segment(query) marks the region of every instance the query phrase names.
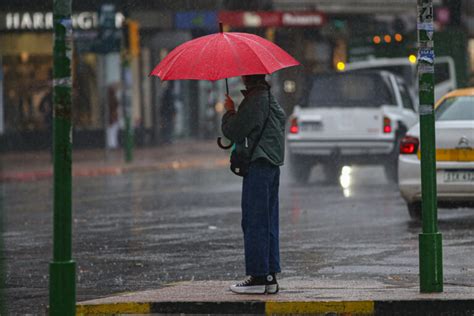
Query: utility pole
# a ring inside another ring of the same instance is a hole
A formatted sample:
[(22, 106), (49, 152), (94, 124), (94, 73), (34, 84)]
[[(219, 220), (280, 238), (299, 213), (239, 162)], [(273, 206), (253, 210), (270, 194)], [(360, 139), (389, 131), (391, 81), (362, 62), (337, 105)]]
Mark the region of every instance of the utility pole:
[(125, 124), (124, 150), (125, 160), (128, 163), (132, 162), (133, 158), (133, 146), (134, 138), (132, 122), (132, 94), (131, 87), (132, 83), (131, 62), (131, 53), (132, 55), (130, 36), (131, 34), (130, 29), (138, 28), (135, 22), (131, 21), (128, 17), (126, 10), (124, 10), (125, 19), (122, 28), (122, 59), (121, 75), (122, 89), (122, 105)]
[(72, 52), (71, 48), (72, 44), (71, 0), (54, 0), (53, 5), (54, 35), (53, 62), (53, 89), (54, 119), (53, 123), (54, 145), (54, 175), (53, 256), (53, 260), (50, 264), (50, 283), (49, 292), (50, 315), (59, 316), (75, 316), (75, 263), (72, 259), (72, 150), (71, 92), (72, 82), (71, 74)]
[(438, 232), (437, 207), (436, 162), (436, 155), (434, 103), (434, 64), (435, 58), (433, 37), (434, 33), (433, 20), (433, 9), (432, 0), (418, 0), (418, 48), (419, 102), (420, 123), (421, 165), (422, 209), (422, 232), (419, 237), (420, 292), (424, 293), (443, 292), (442, 240), (442, 235)]

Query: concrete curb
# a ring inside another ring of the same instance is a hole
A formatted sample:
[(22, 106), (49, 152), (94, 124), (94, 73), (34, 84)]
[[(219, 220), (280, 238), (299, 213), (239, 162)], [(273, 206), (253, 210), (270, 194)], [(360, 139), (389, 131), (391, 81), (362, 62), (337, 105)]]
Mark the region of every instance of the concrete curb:
[(77, 315), (146, 314), (212, 314), (297, 315), (304, 314), (333, 316), (337, 315), (346, 316), (352, 315), (413, 316), (429, 315), (436, 316), (474, 316), (474, 292), (472, 286), (462, 285), (446, 285), (444, 293), (419, 293), (419, 286), (409, 283), (392, 284), (373, 280), (342, 280), (289, 278), (280, 280), (281, 290), (278, 295), (240, 295), (232, 293), (228, 288), (230, 281), (186, 281), (168, 284), (161, 288), (135, 292), (129, 292), (78, 303), (77, 308)]
[(431, 315), (455, 316), (474, 315), (474, 300), (412, 300), (396, 301), (388, 300), (384, 301), (303, 301), (281, 302), (270, 301), (204, 302), (180, 301), (166, 302), (134, 303), (135, 302), (121, 303), (78, 305), (76, 315), (89, 315), (138, 314), (253, 314), (263, 315), (300, 314), (341, 316), (358, 315), (408, 316)]

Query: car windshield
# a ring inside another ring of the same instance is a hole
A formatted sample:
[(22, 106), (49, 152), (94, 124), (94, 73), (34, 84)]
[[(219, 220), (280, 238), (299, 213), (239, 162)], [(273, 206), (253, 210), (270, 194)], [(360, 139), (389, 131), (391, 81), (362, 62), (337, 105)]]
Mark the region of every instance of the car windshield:
[(381, 76), (375, 74), (345, 73), (346, 74), (323, 75), (318, 76), (313, 79), (311, 89), (305, 103), (304, 101), (302, 107), (377, 107), (384, 105), (395, 104), (393, 97), (387, 85)]
[(414, 67), (413, 67), (409, 65), (383, 65), (385, 66), (370, 67), (371, 70), (383, 70), (391, 72), (400, 77), (404, 79), (408, 86), (412, 85), (414, 81), (415, 78)]
[(474, 96), (462, 96), (458, 97), (452, 97), (445, 100), (437, 107), (436, 112), (436, 120), (440, 121), (461, 120), (474, 120)]

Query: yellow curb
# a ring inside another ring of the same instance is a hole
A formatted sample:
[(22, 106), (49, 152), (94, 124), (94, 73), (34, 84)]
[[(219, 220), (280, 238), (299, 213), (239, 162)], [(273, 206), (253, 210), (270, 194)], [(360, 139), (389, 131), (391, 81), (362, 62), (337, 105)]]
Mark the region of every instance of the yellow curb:
[(266, 302), (265, 309), (266, 315), (279, 314), (316, 314), (333, 312), (334, 313), (352, 315), (374, 315), (374, 301), (343, 301), (341, 302)]
[(76, 305), (76, 316), (93, 315), (107, 315), (132, 313), (133, 314), (147, 314), (151, 313), (151, 304), (147, 303), (135, 303), (131, 302), (131, 303), (100, 304), (94, 305)]

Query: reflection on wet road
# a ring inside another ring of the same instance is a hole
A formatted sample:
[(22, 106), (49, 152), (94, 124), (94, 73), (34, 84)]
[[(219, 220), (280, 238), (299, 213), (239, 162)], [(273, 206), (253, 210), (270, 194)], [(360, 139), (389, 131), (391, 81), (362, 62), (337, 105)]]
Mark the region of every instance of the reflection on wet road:
[[(225, 168), (213, 170), (168, 170), (146, 173), (132, 173), (116, 176), (81, 178), (74, 181), (74, 239), (73, 256), (77, 264), (78, 301), (119, 292), (157, 288), (166, 283), (183, 280), (205, 280), (209, 279), (230, 280), (243, 277), (243, 250), (240, 226), (240, 200), (241, 180)], [(420, 228), (411, 222), (396, 185), (386, 182), (382, 168), (344, 167), (338, 184), (331, 185), (321, 181), (323, 171), (316, 169), (309, 185), (296, 185), (287, 180), (284, 169), (281, 191), (281, 242), (283, 277), (351, 279), (376, 279), (389, 283), (418, 282), (418, 235)], [(42, 312), (47, 303), (48, 264), (51, 259), (51, 181), (4, 184), (6, 268), (6, 292), (10, 311), (21, 312)], [(444, 235), (445, 283), (474, 284), (474, 255), (469, 251), (474, 243), (474, 210), (470, 209), (440, 210), (440, 230)]]

